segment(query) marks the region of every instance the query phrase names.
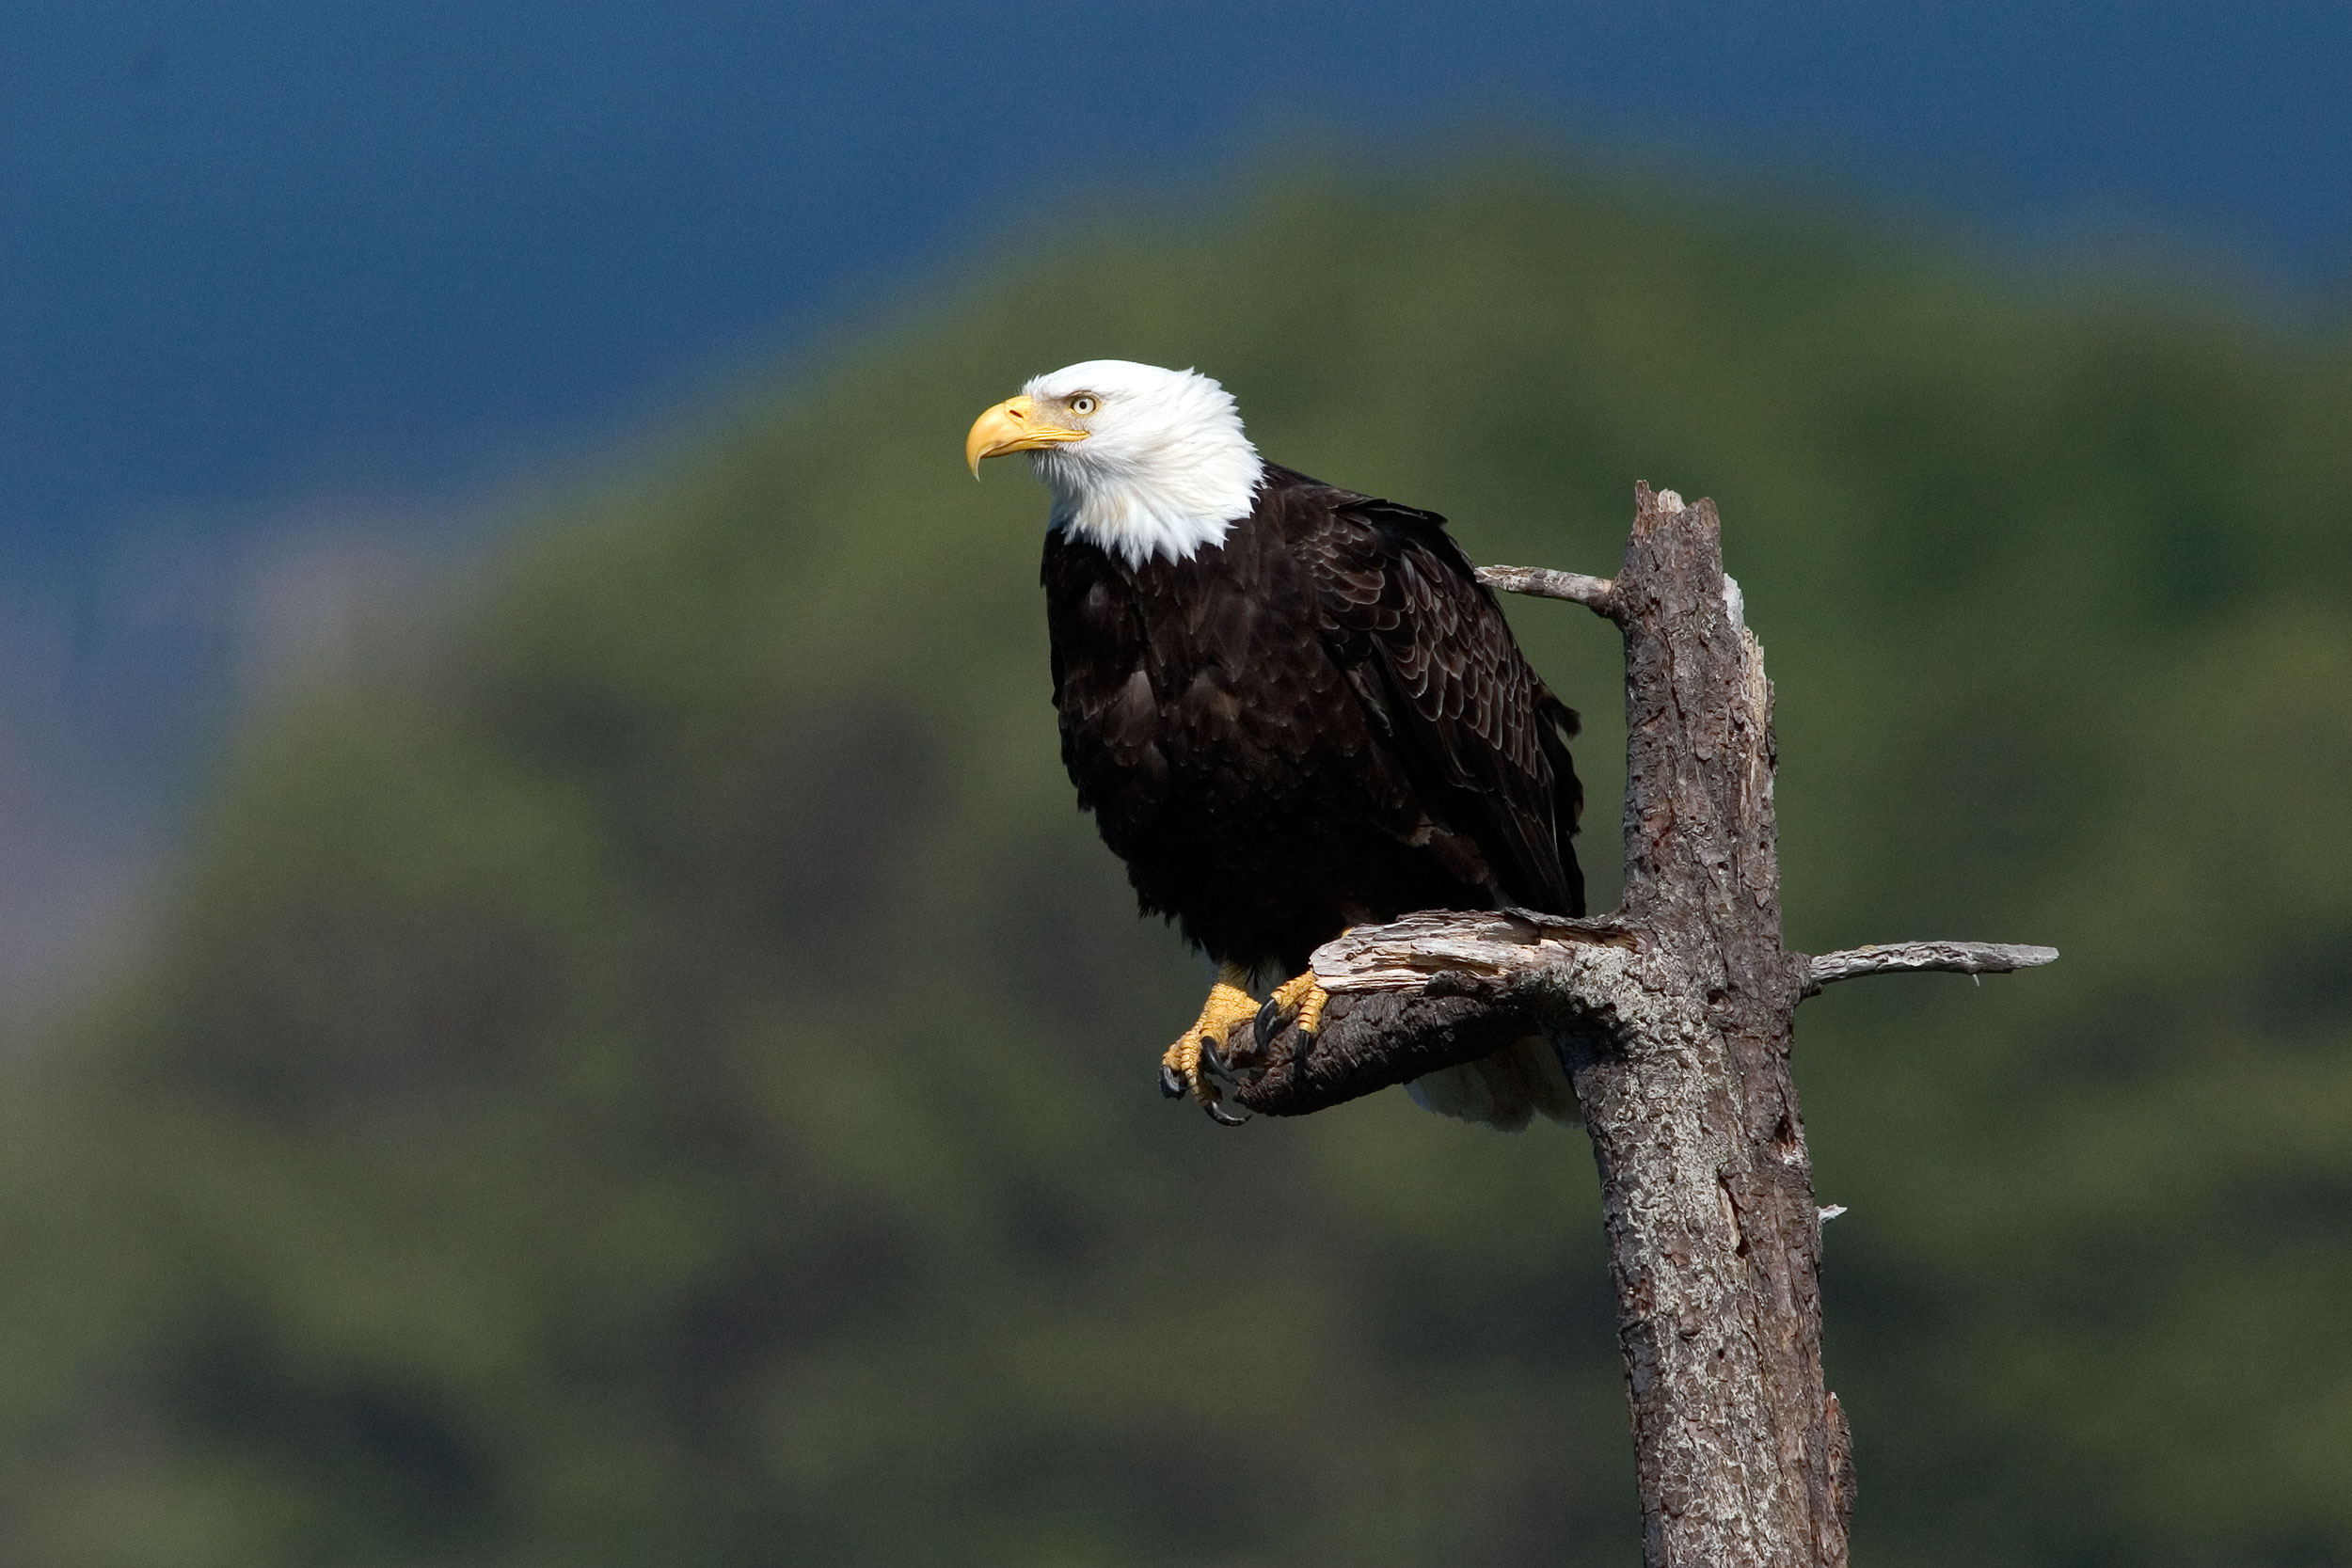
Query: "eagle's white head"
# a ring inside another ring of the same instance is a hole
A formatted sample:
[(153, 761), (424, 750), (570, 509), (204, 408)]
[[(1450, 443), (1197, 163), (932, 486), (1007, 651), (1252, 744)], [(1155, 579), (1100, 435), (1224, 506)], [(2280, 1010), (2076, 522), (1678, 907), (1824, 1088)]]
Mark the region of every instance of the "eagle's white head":
[(1263, 464), (1244, 432), (1233, 400), (1217, 382), (1190, 370), (1179, 372), (1121, 360), (1092, 360), (1030, 379), (1020, 395), (991, 407), (974, 423), (967, 440), (967, 458), (976, 477), (982, 458), (1026, 451), (1053, 496), (1051, 523), (1139, 567), (1159, 555), (1184, 561), (1205, 546), (1221, 544), (1231, 525), (1249, 513)]

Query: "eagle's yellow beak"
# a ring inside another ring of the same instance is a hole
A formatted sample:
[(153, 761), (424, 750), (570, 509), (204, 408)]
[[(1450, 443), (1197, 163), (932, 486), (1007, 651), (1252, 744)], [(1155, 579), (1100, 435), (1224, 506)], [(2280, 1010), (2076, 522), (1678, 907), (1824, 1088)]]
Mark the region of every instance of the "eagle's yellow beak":
[(967, 462), (977, 479), (982, 459), (1011, 452), (1029, 451), (1087, 439), (1088, 432), (1039, 420), (1032, 398), (1017, 395), (985, 410), (972, 425), (966, 443)]

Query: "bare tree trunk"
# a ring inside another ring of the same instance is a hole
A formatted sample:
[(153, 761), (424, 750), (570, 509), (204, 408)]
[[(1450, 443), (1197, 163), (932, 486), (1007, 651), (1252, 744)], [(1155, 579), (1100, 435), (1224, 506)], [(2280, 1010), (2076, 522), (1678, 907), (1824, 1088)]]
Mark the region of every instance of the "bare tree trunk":
[(1820, 1371), (1820, 1226), (1788, 1053), (1795, 1007), (1823, 985), (1857, 974), (1933, 968), (1989, 974), (2050, 961), (2051, 949), (1927, 942), (1812, 958), (1784, 950), (1775, 844), (1772, 689), (1723, 561), (1716, 511), (1641, 487), (1624, 570), (1613, 580), (1506, 567), (1484, 574), (1496, 586), (1583, 603), (1616, 622), (1626, 637), (1629, 747), (1623, 905), (1610, 917), (1578, 921), (1523, 911), (1425, 914), (1351, 933), (1315, 955), (1316, 973), (1334, 999), (1311, 1042), (1287, 1032), (1242, 1072), (1236, 1099), (1269, 1115), (1303, 1114), (1491, 1051), (1501, 1041), (1540, 1027), (1568, 1065), (1598, 1163), (1631, 1409), (1647, 1563), (1656, 1568), (1843, 1568), (1852, 1482), (1849, 1431)]

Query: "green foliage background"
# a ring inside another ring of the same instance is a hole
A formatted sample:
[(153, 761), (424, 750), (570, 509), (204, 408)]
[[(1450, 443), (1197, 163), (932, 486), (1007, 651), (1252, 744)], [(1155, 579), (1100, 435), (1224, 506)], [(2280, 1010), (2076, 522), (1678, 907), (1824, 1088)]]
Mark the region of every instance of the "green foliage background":
[[(1942, 977), (1840, 988), (1802, 1015), (1799, 1062), (1822, 1200), (1851, 1206), (1828, 1232), (1829, 1370), (1858, 1432), (1857, 1560), (1885, 1564), (2352, 1562), (2352, 343), (2300, 338), (2195, 294), (2015, 279), (1840, 222), (1486, 161), (1402, 185), (1301, 177), (1197, 223), (1113, 220), (1034, 237), (964, 287), (548, 517), (379, 681), (282, 714), (230, 757), (161, 933), (74, 1043), (14, 1085), (0, 1203), (0, 1554), (61, 1568), (269, 1568), (308, 1564), (1525, 1564), (1636, 1560), (1630, 1465), (1588, 1149), (1572, 1130), (1502, 1137), (1418, 1115), (1393, 1094), (1308, 1121), (1224, 1132), (1158, 1099), (1152, 1068), (1204, 978), (1166, 930), (1143, 925), (1057, 769), (1034, 571), (1042, 499), (1013, 464), (976, 489), (957, 461), (967, 420), (1033, 371), (1104, 354), (1210, 369), (1235, 389), (1263, 451), (1317, 475), (1447, 512), (1474, 557), (1611, 570), (1638, 479), (1713, 497), (1778, 689), (1788, 939), (1810, 950), (1931, 934), (2055, 942), (2060, 966), (1979, 988)], [(1600, 907), (1613, 895), (1622, 732), (1613, 632), (1575, 610), (1513, 607), (1535, 661), (1586, 715), (1587, 860)]]

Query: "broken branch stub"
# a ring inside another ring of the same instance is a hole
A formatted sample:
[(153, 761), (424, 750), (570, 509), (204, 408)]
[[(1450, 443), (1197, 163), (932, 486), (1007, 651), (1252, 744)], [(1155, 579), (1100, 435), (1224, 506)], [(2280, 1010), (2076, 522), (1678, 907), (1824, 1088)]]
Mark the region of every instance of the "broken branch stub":
[(1830, 983), (1878, 974), (1945, 972), (1976, 974), (2010, 973), (2053, 963), (2059, 956), (2057, 949), (2045, 946), (1959, 942), (1919, 942), (1868, 946), (1805, 958), (1804, 996), (1814, 995)]
[(1235, 1098), (1266, 1115), (1302, 1115), (1479, 1056), (1534, 1031), (1547, 1036), (1568, 1069), (1596, 1152), (1630, 1398), (1648, 1564), (1843, 1568), (1852, 1482), (1847, 1425), (1820, 1373), (1820, 1223), (1788, 1052), (1795, 1006), (1824, 985), (1861, 974), (1931, 969), (1993, 974), (2051, 961), (2052, 950), (1976, 943), (1912, 943), (1810, 958), (1783, 948), (1773, 806), (1772, 691), (1737, 590), (1723, 572), (1715, 508), (1641, 487), (1624, 569), (1613, 578), (1502, 566), (1481, 571), (1490, 587), (1581, 602), (1613, 620), (1626, 636), (1628, 733), (1624, 900), (1612, 916), (1579, 920), (1518, 910), (1427, 912), (1348, 933), (1314, 954), (1315, 974), (1333, 997), (1311, 1041), (1287, 1027), (1240, 1073)]

